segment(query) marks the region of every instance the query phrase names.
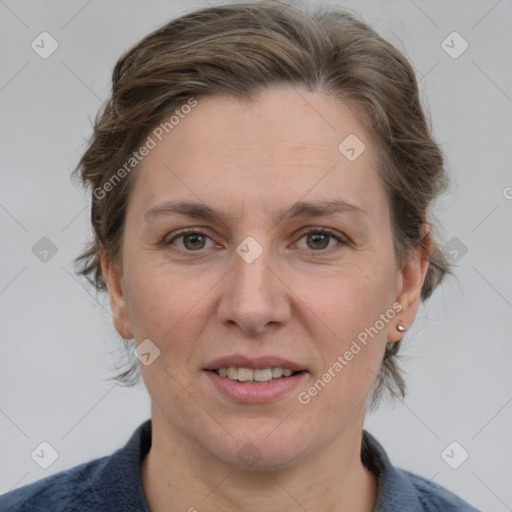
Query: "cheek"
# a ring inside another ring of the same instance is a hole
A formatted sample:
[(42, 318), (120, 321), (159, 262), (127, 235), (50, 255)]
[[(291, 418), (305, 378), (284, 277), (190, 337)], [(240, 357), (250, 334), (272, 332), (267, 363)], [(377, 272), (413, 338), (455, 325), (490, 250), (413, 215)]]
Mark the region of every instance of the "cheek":
[(181, 269), (177, 270), (165, 262), (156, 264), (150, 263), (136, 267), (132, 266), (129, 275), (129, 291), (128, 298), (129, 312), (133, 327), (135, 339), (139, 341), (148, 338), (155, 342), (162, 350), (180, 351), (180, 347), (190, 347), (190, 343), (177, 343), (182, 340), (186, 342), (198, 337), (207, 315), (205, 308), (208, 304), (208, 293), (213, 291), (219, 278), (215, 272), (205, 272), (199, 276)]
[(149, 365), (140, 364), (141, 373), (149, 393), (162, 408), (179, 407), (184, 416), (195, 411), (195, 406), (183, 389), (192, 389), (194, 384), (194, 376), (190, 370), (193, 365), (192, 359), (197, 345), (195, 342), (200, 336), (207, 313), (204, 309), (205, 280), (187, 278), (169, 273), (165, 268), (155, 266), (146, 268), (138, 274), (132, 274), (133, 280), (129, 301), (130, 313), (132, 320), (134, 335), (137, 343), (149, 338), (160, 350), (158, 357)]
[(364, 329), (371, 326), (379, 319), (379, 315), (383, 313), (391, 306), (393, 283), (387, 276), (392, 274), (382, 272), (382, 269), (374, 268), (372, 272), (367, 269), (347, 272), (316, 282), (316, 286), (304, 286), (304, 294), (305, 300), (320, 315), (328, 333), (336, 340), (342, 340), (341, 345), (354, 338)]
[(310, 287), (307, 303), (314, 305), (317, 316), (316, 347), (321, 356), (323, 367), (317, 378), (325, 374), (323, 382), (318, 384), (319, 393), (339, 411), (344, 410), (353, 403), (356, 396), (363, 396), (368, 392), (377, 375), (386, 345), (389, 326), (395, 315), (392, 305), (393, 293), (392, 268), (387, 272), (375, 265), (374, 272), (355, 271), (325, 281), (321, 288)]

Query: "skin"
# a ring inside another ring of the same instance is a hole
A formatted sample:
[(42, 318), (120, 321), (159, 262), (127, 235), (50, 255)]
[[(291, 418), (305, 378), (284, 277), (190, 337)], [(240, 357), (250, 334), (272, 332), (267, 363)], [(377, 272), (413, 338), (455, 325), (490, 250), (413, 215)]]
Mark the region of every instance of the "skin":
[[(427, 268), (426, 253), (412, 250), (408, 265), (400, 270), (394, 257), (388, 201), (376, 169), (376, 147), (355, 111), (318, 93), (284, 87), (265, 90), (250, 105), (222, 97), (198, 98), (198, 105), (144, 159), (138, 168), (127, 211), (121, 265), (102, 255), (102, 266), (108, 285), (116, 330), (125, 338), (135, 338), (137, 344), (149, 338), (161, 351), (151, 365), (140, 368), (152, 401), (153, 445), (141, 468), (143, 487), (152, 512), (183, 510), (218, 511), (302, 510), (368, 512), (374, 509), (377, 493), (376, 478), (360, 462), (361, 437), (367, 397), (377, 374), (387, 341), (399, 341), (398, 322), (409, 328), (415, 317)], [(239, 404), (218, 392), (201, 369), (211, 360), (230, 354), (276, 355), (301, 363), (309, 372), (299, 388), (267, 404)], [(347, 349), (360, 332), (374, 324), (395, 302), (402, 305), (402, 310), (305, 406), (297, 401), (298, 392), (307, 390)], [(341, 198), (367, 211), (362, 216), (346, 213), (275, 221), (273, 215), (297, 202)], [(144, 219), (148, 210), (170, 199), (201, 202), (225, 214), (227, 223), (172, 215)], [(357, 134), (367, 149), (352, 163), (337, 148), (349, 134)], [(251, 235), (264, 250), (250, 265), (236, 253), (237, 246)], [(326, 248), (306, 234), (310, 227), (330, 228), (346, 239), (345, 244), (327, 236)], [(236, 453), (249, 442), (256, 446), (262, 457), (254, 467), (243, 466)], [(177, 230), (192, 226), (207, 237), (202, 239), (173, 238)], [(430, 233), (425, 226), (425, 245), (430, 244)]]

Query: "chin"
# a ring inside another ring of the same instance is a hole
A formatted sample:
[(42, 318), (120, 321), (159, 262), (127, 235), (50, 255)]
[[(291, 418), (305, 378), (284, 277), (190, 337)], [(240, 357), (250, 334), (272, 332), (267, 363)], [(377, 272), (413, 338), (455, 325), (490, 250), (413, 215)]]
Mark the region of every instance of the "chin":
[(292, 466), (295, 461), (300, 458), (300, 454), (283, 445), (284, 443), (280, 442), (268, 444), (265, 446), (248, 441), (238, 447), (234, 447), (234, 451), (220, 450), (216, 446), (214, 456), (226, 464), (240, 469), (244, 469), (254, 472), (281, 469)]
[(279, 425), (280, 420), (272, 421), (267, 419), (261, 428), (254, 428), (253, 422), (242, 423), (236, 432), (232, 428), (226, 429), (232, 433), (232, 437), (224, 432), (221, 438), (211, 438), (209, 443), (205, 446), (205, 439), (202, 440), (203, 447), (209, 451), (215, 458), (231, 466), (252, 471), (274, 470), (291, 466), (305, 456), (308, 451), (308, 437), (303, 425), (287, 426)]

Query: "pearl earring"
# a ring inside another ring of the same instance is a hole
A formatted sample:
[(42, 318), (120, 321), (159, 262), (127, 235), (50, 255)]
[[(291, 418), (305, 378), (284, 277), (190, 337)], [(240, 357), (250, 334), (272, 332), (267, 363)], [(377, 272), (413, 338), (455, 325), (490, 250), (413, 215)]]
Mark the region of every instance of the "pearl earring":
[(396, 329), (400, 332), (404, 332), (406, 329), (403, 325), (399, 324), (396, 327)]

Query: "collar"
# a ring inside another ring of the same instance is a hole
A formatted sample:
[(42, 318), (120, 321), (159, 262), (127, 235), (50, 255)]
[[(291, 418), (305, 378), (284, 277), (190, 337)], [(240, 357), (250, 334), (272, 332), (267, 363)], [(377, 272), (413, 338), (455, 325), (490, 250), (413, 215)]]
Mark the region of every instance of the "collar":
[(422, 503), (418, 500), (418, 493), (416, 488), (411, 481), (406, 472), (393, 466), (387, 454), (382, 446), (369, 432), (363, 429), (362, 442), (361, 459), (364, 465), (376, 475), (378, 483), (377, 494), (377, 499), (374, 512), (393, 512), (400, 511), (404, 512), (423, 509)]
[[(142, 487), (140, 468), (143, 459), (151, 448), (152, 427), (150, 419), (138, 427), (124, 447), (118, 450), (105, 460), (105, 464), (97, 474), (100, 485), (96, 486), (99, 501), (106, 510), (117, 510), (150, 512)], [(374, 512), (391, 512), (421, 509), (421, 504), (418, 500), (417, 492), (407, 473), (394, 467), (384, 449), (368, 431), (362, 430), (362, 442), (361, 459), (364, 465), (376, 475), (378, 483), (377, 500)]]

